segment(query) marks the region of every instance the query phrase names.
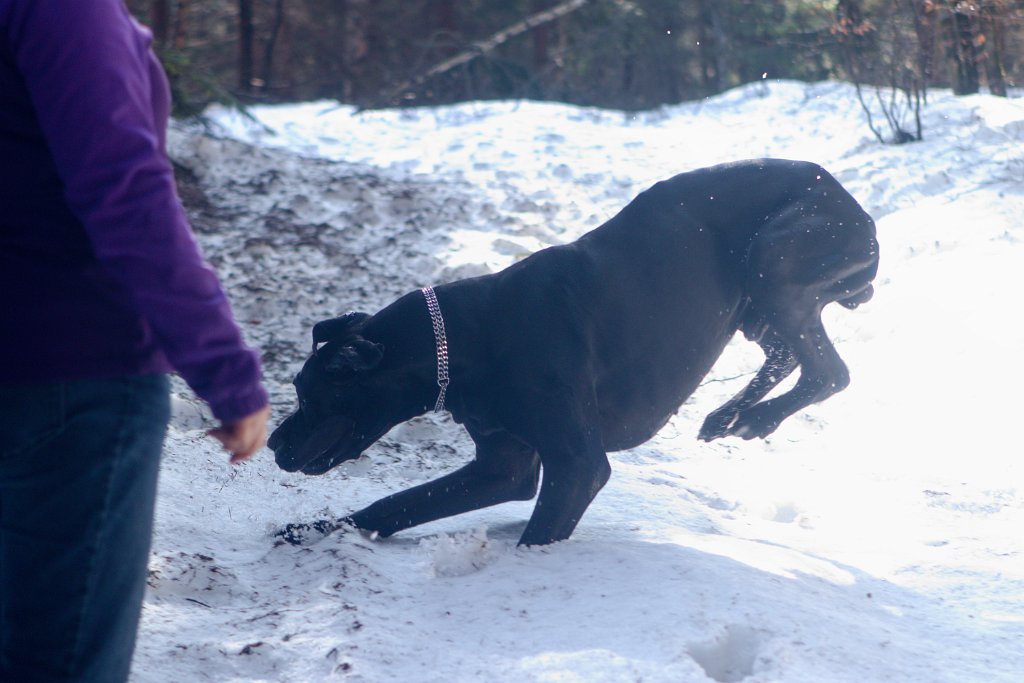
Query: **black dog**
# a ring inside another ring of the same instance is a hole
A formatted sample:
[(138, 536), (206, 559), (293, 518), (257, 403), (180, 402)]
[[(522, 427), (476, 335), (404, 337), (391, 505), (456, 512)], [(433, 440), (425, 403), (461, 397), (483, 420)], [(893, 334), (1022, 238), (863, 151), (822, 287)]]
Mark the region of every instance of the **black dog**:
[[(832, 176), (813, 163), (770, 159), (727, 164), (681, 174), (641, 193), (615, 217), (573, 243), (542, 250), (500, 272), (412, 292), (372, 316), (355, 312), (314, 326), (313, 352), (294, 381), (300, 405), (274, 432), (269, 442), (282, 469), (317, 475), (357, 456), (394, 426), (435, 407), (446, 407), (476, 442), (476, 459), (449, 475), (383, 499), (337, 523), (323, 521), (315, 528), (326, 532), (341, 522), (383, 536), (426, 522), (507, 501), (533, 499), (544, 471), (539, 499), (519, 544), (536, 545), (566, 539), (611, 473), (606, 452), (632, 448), (651, 438), (691, 395), (737, 329), (762, 346), (767, 361), (747, 387), (706, 418), (698, 437), (706, 441), (731, 434), (746, 439), (769, 436), (787, 416), (846, 387), (849, 375), (820, 322), (821, 309), (832, 301), (851, 309), (870, 299), (879, 257), (874, 222)], [(799, 365), (800, 379), (790, 391), (768, 402), (760, 400)]]

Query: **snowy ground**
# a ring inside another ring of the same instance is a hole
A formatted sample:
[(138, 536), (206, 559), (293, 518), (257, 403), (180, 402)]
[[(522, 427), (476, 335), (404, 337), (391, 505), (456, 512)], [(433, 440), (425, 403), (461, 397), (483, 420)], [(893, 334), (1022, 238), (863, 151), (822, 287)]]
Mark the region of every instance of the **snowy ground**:
[(316, 479), (279, 472), (268, 451), (234, 469), (203, 434), (204, 416), (183, 389), (165, 455), (148, 593), (132, 681), (550, 682), (1019, 683), (1024, 680), (1024, 471), (1018, 432), (1024, 337), (1024, 101), (931, 93), (923, 143), (897, 147), (876, 144), (847, 85), (768, 82), (709, 99), (636, 115), (535, 103), (478, 103), (446, 108), (362, 113), (324, 103), (256, 109), (260, 126), (225, 111), (212, 111), (220, 137), (180, 128), (172, 134), (172, 154), (183, 175), (183, 194), (208, 255), (222, 273), (250, 341), (262, 348), (278, 420), (292, 405), (289, 381), (307, 351), (311, 323), (350, 309), (373, 311), (413, 287), (495, 270), (538, 248), (572, 239), (609, 217), (655, 180), (710, 163), (760, 156), (810, 159), (830, 169), (877, 219), (883, 260), (873, 301), (856, 311), (827, 310), (826, 323), (854, 378), (848, 390), (789, 419), (767, 442), (697, 442), (702, 417), (741, 387), (762, 358), (755, 347), (737, 338), (700, 389), (659, 436), (640, 448), (611, 455), (614, 474), (570, 540), (544, 549), (515, 549), (532, 504), (510, 504), (409, 530), (383, 542), (339, 533), (309, 547), (275, 546), (272, 531), (285, 523), (354, 510), (388, 493), (439, 475), (472, 457), (471, 442), (448, 419), (428, 417), (398, 427), (361, 459)]

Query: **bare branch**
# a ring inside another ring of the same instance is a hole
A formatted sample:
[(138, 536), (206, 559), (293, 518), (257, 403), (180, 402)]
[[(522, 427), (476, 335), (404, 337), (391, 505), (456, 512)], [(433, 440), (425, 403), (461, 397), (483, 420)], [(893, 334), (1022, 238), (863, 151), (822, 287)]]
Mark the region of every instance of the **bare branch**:
[(495, 33), (486, 39), (474, 43), (461, 52), (433, 66), (412, 79), (404, 82), (386, 93), (380, 100), (384, 103), (391, 103), (408, 92), (416, 89), (431, 78), (449, 71), (459, 66), (466, 64), (480, 56), (488, 53), (512, 38), (562, 17), (588, 4), (592, 0), (568, 0), (558, 5), (532, 15)]

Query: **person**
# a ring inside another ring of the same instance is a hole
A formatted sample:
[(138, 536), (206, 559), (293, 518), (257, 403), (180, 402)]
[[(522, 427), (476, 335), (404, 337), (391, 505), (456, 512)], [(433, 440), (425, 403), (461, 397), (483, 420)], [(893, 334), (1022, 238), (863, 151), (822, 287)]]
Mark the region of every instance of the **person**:
[(166, 76), (150, 49), (151, 35), (133, 20), (121, 0), (0, 0), (0, 429), (0, 681), (24, 683), (31, 681), (120, 682), (128, 677), (146, 579), (159, 457), (169, 417), (169, 372), (175, 369), (210, 407), (222, 426), (213, 432), (238, 463), (264, 445), (269, 408), (256, 353), (245, 346), (219, 281), (203, 260), (177, 196), (165, 143), (170, 97)]

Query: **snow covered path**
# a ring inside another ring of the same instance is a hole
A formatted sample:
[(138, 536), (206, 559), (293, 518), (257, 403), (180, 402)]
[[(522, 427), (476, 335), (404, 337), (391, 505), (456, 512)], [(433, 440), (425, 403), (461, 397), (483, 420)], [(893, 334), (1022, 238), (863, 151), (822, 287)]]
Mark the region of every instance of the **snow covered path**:
[(470, 440), (445, 418), (425, 417), (396, 428), (361, 459), (315, 479), (278, 471), (269, 452), (233, 469), (202, 434), (202, 412), (182, 389), (165, 456), (150, 582), (132, 681), (260, 681), (471, 682), (1022, 683), (1024, 677), (1024, 453), (1013, 425), (1020, 421), (1024, 319), (1018, 299), (1024, 288), (1024, 101), (931, 93), (923, 143), (891, 148), (873, 142), (848, 85), (771, 82), (741, 88), (709, 100), (636, 115), (534, 103), (474, 103), (448, 108), (361, 113), (327, 103), (260, 108), (253, 113), (273, 134), (226, 111), (213, 111), (221, 139), (179, 127), (172, 136), (172, 154), (186, 177), (184, 196), (208, 255), (222, 273), (250, 341), (264, 349), (278, 420), (294, 400), (288, 383), (305, 354), (312, 322), (351, 309), (372, 311), (412, 288), (499, 269), (537, 248), (572, 239), (606, 219), (652, 182), (685, 170), (739, 158), (774, 156), (815, 160), (831, 170), (878, 220), (882, 259), (874, 300), (856, 311), (828, 310), (825, 323), (852, 373), (848, 390), (791, 418), (767, 442), (697, 442), (702, 417), (737, 390), (762, 359), (756, 347), (737, 338), (698, 391), (660, 435), (640, 448), (612, 455), (613, 475), (570, 540), (542, 550), (514, 548), (533, 504), (509, 504), (412, 529), (384, 542), (338, 533), (310, 547), (275, 546), (270, 532), (285, 523), (354, 510), (387, 493), (440, 475), (472, 457)]

